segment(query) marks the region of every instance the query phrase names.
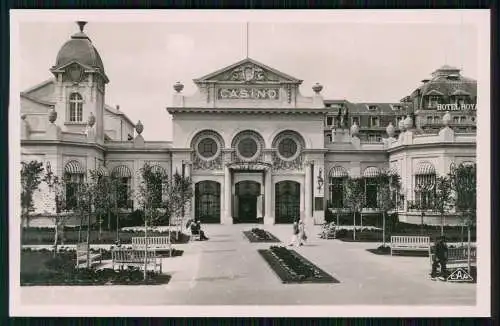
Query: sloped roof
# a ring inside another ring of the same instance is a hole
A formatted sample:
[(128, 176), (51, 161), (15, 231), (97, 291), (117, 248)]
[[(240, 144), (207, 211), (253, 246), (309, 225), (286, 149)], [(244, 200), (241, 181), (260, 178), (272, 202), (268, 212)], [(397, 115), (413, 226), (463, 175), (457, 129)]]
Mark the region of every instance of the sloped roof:
[(249, 58), (244, 59), (239, 61), (235, 63), (220, 69), (216, 71), (199, 78), (192, 80), (197, 83), (204, 81), (212, 80), (213, 78), (223, 74), (239, 66), (244, 65), (248, 63), (251, 63), (280, 77), (286, 80), (293, 82), (301, 83), (303, 81), (268, 66), (253, 59)]
[[(381, 113), (387, 113), (396, 114), (402, 111), (404, 112), (407, 105), (406, 103), (397, 102), (389, 103), (372, 102), (360, 103), (353, 103), (346, 100), (324, 100), (325, 106), (333, 104), (339, 104), (347, 108), (349, 114), (356, 113), (374, 113), (372, 114)], [(370, 110), (369, 107), (371, 106), (375, 106), (378, 108), (375, 110)], [(394, 106), (399, 106), (403, 108), (400, 110), (394, 109)]]
[(125, 113), (107, 104), (106, 103), (104, 107), (107, 112), (108, 112), (115, 115), (121, 116), (129, 123), (133, 126), (135, 126), (135, 125)]

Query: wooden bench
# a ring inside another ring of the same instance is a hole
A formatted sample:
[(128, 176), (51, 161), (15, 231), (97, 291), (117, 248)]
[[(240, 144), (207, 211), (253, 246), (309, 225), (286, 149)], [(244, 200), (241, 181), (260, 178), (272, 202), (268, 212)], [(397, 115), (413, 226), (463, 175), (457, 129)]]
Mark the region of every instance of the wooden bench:
[(390, 245), (391, 251), (391, 255), (393, 255), (393, 251), (426, 251), (430, 254), (431, 245), (430, 244), (430, 236), (391, 236), (391, 241)]
[[(468, 251), (467, 247), (459, 247), (457, 248), (448, 248), (448, 255), (446, 265), (447, 270), (452, 270), (460, 268), (468, 268)], [(470, 247), (470, 260), (471, 266), (476, 267), (476, 254), (477, 252), (476, 247)], [(433, 251), (430, 256), (430, 262), (432, 266), (435, 253)]]
[[(112, 252), (112, 267), (114, 271), (116, 265), (118, 265), (122, 270), (125, 265), (140, 266), (138, 267), (144, 266), (146, 258), (146, 250), (126, 249), (113, 249)], [(147, 251), (147, 262), (146, 266), (153, 266), (153, 269), (156, 273), (157, 269), (161, 275), (162, 270), (161, 257), (157, 256), (156, 251), (153, 249)]]
[(132, 248), (137, 250), (146, 248), (146, 243), (148, 249), (161, 250), (166, 250), (170, 249), (170, 245), (171, 241), (169, 236), (156, 236), (152, 237), (132, 237), (131, 242), (132, 240)]
[(76, 246), (76, 267), (78, 268), (87, 266), (86, 262), (88, 257), (89, 261), (90, 261), (89, 266), (93, 266), (97, 264), (101, 264), (102, 262), (102, 258), (101, 249), (99, 249), (99, 253), (91, 253), (90, 250), (90, 245), (87, 243), (78, 243)]

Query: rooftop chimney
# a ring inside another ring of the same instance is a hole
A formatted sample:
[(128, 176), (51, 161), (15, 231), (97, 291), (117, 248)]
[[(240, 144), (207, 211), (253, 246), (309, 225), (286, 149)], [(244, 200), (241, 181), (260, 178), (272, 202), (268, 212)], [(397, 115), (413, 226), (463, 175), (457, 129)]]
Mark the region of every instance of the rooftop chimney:
[(119, 110), (120, 110), (120, 106), (118, 105), (116, 105), (116, 109)]

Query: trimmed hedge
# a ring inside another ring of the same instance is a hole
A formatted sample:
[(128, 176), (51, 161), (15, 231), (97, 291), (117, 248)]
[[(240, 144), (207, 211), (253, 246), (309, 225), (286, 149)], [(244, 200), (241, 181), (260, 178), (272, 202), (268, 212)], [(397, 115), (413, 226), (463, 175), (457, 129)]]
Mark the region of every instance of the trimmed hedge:
[[(27, 245), (49, 244), (49, 245), (53, 244), (55, 230), (52, 228), (27, 228), (23, 230), (22, 236), (23, 238), (22, 244)], [(97, 231), (91, 231), (90, 236), (90, 244), (114, 244), (116, 241), (116, 231), (102, 231), (100, 241), (98, 238), (99, 236)], [(131, 231), (120, 231), (119, 234), (121, 244), (131, 244), (131, 237), (143, 237), (145, 232)], [(65, 229), (64, 232), (65, 244), (76, 244), (78, 241), (78, 229), (72, 228), (70, 229)], [(172, 243), (185, 243), (189, 242), (189, 236), (181, 232), (179, 235), (179, 240), (177, 240), (177, 235), (178, 231), (171, 231)], [(168, 232), (159, 232), (148, 232), (148, 236), (164, 236), (168, 235)], [(81, 236), (84, 240), (86, 236), (86, 231), (82, 230)]]

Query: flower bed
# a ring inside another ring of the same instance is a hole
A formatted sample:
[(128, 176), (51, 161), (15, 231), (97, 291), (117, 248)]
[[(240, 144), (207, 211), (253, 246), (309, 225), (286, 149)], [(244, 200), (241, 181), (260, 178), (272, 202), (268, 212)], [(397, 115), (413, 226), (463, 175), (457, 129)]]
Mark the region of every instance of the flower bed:
[(74, 269), (70, 271), (48, 271), (36, 273), (25, 273), (21, 272), (21, 286), (25, 286), (76, 285), (142, 285), (147, 284), (151, 285), (158, 284), (167, 284), (172, 276), (168, 275), (155, 274), (152, 270), (147, 272), (146, 280), (144, 280), (144, 273), (138, 268), (132, 268), (121, 270), (115, 270), (108, 268), (99, 270), (91, 269)]
[(279, 239), (269, 232), (265, 230), (257, 228), (253, 228), (249, 231), (245, 231), (243, 232), (250, 242), (281, 242)]
[(148, 284), (166, 284), (170, 279), (170, 275), (160, 274), (155, 274), (151, 271), (147, 271), (147, 280), (144, 281), (143, 272), (137, 268), (131, 268), (121, 271), (110, 269), (75, 269), (76, 258), (74, 250), (68, 249), (61, 250), (54, 258), (53, 251), (45, 249), (37, 250), (23, 249), (21, 253), (21, 269), (20, 278), (22, 286), (41, 285), (109, 285), (118, 284), (125, 285)]
[(319, 268), (299, 254), (293, 250), (278, 246), (272, 246), (267, 250), (258, 250), (261, 255), (280, 278), (283, 283), (338, 283), (340, 282)]

